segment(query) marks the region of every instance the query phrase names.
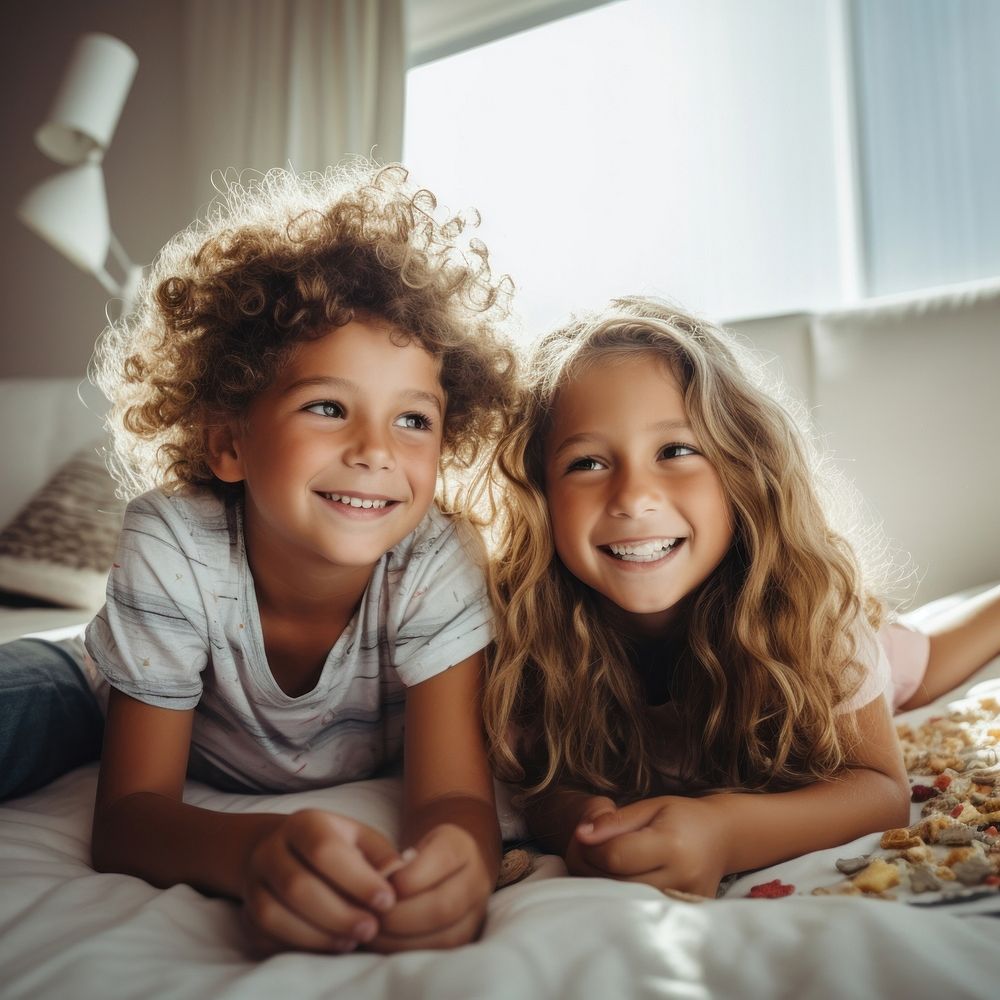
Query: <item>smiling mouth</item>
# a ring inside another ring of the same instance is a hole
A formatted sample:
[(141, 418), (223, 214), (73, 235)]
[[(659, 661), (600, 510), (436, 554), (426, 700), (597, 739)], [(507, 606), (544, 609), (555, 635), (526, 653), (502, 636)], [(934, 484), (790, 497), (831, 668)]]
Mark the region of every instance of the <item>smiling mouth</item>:
[(325, 499), (345, 506), (357, 509), (382, 509), (395, 505), (399, 501), (383, 498), (370, 498), (353, 495), (336, 493), (322, 493), (318, 494)]
[(615, 543), (599, 546), (601, 550), (615, 559), (626, 562), (654, 562), (662, 559), (684, 542), (685, 538), (657, 538), (639, 542)]

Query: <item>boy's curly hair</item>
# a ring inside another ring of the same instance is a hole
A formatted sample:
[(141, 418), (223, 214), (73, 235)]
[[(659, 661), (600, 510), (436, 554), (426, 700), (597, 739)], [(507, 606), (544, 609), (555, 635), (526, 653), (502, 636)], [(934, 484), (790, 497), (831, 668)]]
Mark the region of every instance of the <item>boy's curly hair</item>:
[(509, 278), (492, 279), (485, 245), (462, 234), (479, 223), (475, 212), (439, 218), (434, 194), (411, 183), (405, 168), (359, 161), (305, 176), (275, 169), (248, 183), (231, 182), (205, 215), (166, 244), (143, 281), (133, 313), (104, 330), (91, 365), (91, 377), (111, 402), (112, 466), (126, 496), (157, 487), (207, 486), (219, 492), (232, 488), (216, 479), (207, 462), (206, 429), (245, 411), (253, 398), (270, 384), (296, 344), (362, 317), (381, 319), (439, 359), (447, 406), (443, 429), (442, 470), (470, 468), (500, 430), (512, 398), (517, 358), (497, 327), (506, 314), (512, 286)]

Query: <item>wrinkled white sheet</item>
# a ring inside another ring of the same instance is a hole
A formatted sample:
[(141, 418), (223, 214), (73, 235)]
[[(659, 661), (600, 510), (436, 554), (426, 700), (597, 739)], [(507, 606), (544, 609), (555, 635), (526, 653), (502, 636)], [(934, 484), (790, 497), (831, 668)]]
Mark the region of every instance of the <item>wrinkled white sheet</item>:
[[(183, 885), (162, 892), (131, 876), (95, 874), (88, 865), (89, 831), (97, 765), (75, 771), (43, 790), (0, 807), (0, 998), (23, 998), (273, 998), (361, 997), (376, 1000), (483, 998), (499, 1000), (611, 1000), (652, 997), (725, 998), (841, 997), (860, 998), (995, 998), (1000, 974), (1000, 916), (977, 912), (972, 904), (925, 910), (900, 902), (808, 895), (811, 888), (839, 880), (832, 861), (876, 849), (876, 835), (832, 851), (818, 852), (742, 878), (719, 900), (691, 903), (666, 898), (650, 888), (596, 879), (570, 879), (558, 858), (543, 858), (530, 879), (495, 893), (481, 942), (450, 952), (419, 952), (386, 958), (362, 954), (333, 957), (291, 954), (254, 962), (242, 952), (236, 904), (206, 897)], [(195, 804), (236, 811), (281, 810), (323, 806), (356, 816), (394, 835), (399, 783), (392, 778), (317, 792), (273, 797), (230, 796), (190, 782), (186, 797)], [(748, 886), (777, 877), (797, 885), (797, 894), (776, 900), (745, 899)], [(976, 694), (1000, 692), (1000, 681), (985, 681)], [(997, 659), (976, 680), (1000, 674)]]

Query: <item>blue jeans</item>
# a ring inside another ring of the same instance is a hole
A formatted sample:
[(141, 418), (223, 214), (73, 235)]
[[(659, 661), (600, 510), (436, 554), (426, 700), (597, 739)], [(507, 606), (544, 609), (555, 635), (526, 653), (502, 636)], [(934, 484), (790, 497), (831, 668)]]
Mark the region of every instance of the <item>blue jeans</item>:
[(100, 706), (74, 657), (58, 644), (41, 639), (19, 639), (0, 646), (0, 801), (26, 794), (41, 787), (74, 768), (100, 758), (104, 721)]

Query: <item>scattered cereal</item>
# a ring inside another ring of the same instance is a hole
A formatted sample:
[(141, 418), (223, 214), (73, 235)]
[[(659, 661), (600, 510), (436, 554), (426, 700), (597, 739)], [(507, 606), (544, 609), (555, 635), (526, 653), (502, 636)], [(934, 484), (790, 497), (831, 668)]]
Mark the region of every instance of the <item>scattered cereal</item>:
[(795, 885), (783, 883), (778, 879), (773, 879), (771, 881), (752, 886), (748, 894), (748, 898), (779, 898), (787, 896), (791, 894), (795, 891)]
[(941, 891), (942, 883), (927, 864), (919, 864), (911, 867), (909, 874), (911, 892), (920, 893), (928, 891)]
[(900, 871), (898, 866), (892, 862), (877, 857), (867, 867), (851, 878), (855, 885), (864, 893), (880, 893), (900, 884)]
[(847, 859), (838, 859), (835, 863), (836, 869), (845, 875), (853, 875), (867, 867), (871, 859), (870, 855), (865, 855)]

